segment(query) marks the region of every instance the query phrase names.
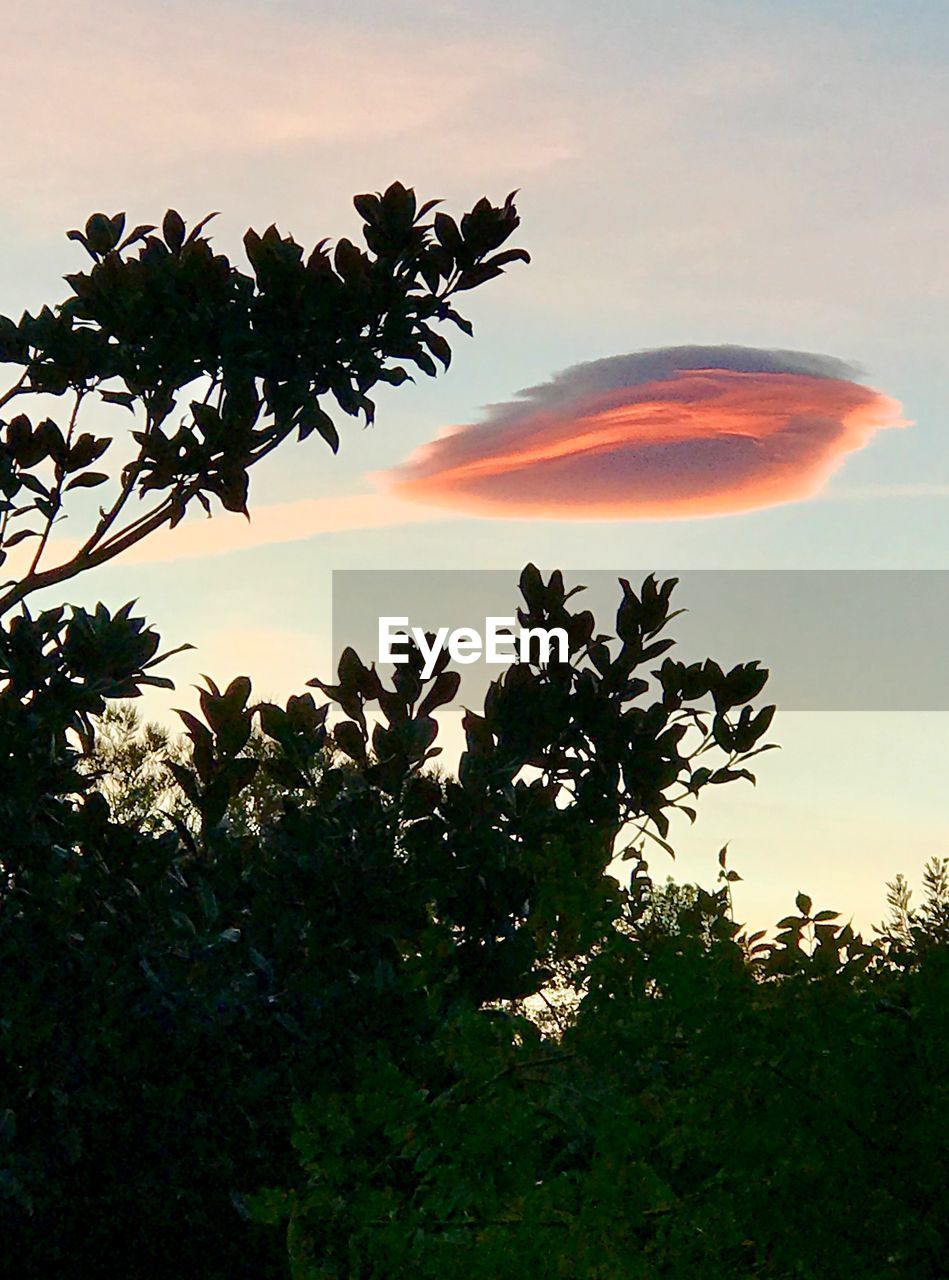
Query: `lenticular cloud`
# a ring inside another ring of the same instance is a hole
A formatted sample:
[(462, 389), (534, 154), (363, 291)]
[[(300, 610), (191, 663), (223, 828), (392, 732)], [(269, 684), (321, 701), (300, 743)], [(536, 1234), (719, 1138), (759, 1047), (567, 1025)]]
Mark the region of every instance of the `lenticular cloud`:
[(898, 402), (853, 380), (856, 371), (840, 361), (819, 355), (728, 346), (668, 348), (601, 360), (569, 368), (544, 384), (522, 391), (515, 402), (491, 407), (483, 422), (453, 429), (422, 448), (382, 478), (387, 488), (405, 498), (481, 515), (595, 519), (670, 518), (736, 513), (812, 497), (852, 451), (863, 448), (878, 430), (905, 425)]

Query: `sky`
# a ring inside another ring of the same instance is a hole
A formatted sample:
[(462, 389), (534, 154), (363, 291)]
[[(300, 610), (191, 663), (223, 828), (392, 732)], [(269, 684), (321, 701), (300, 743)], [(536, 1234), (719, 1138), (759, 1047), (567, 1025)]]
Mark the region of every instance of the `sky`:
[[(271, 457), (252, 475), (250, 527), (238, 516), (193, 521), (73, 588), (74, 601), (135, 599), (171, 645), (196, 644), (168, 666), (180, 690), (149, 708), (166, 717), (200, 675), (250, 674), (261, 696), (286, 696), (331, 671), (330, 594), (333, 569), (496, 568), (516, 573), (527, 560), (583, 578), (583, 570), (949, 568), (949, 450), (946, 364), (949, 198), (949, 9), (940, 2), (603, 0), (593, 6), (534, 0), (358, 0), (345, 6), (300, 1), (127, 4), (6, 0), (0, 49), (0, 106), (10, 126), (0, 146), (3, 313), (58, 301), (83, 255), (63, 234), (98, 209), (153, 223), (172, 205), (190, 222), (215, 209), (214, 242), (239, 260), (242, 231), (274, 222), (305, 245), (358, 231), (350, 197), (398, 179), (456, 212), (519, 188), (517, 240), (533, 257), (465, 299), (475, 338), (458, 337), (447, 376), (382, 391), (371, 430), (347, 419), (338, 458), (315, 438)], [(722, 788), (680, 839), (675, 875), (713, 879), (718, 848), (729, 840), (739, 913), (760, 926), (786, 912), (798, 888), (865, 925), (882, 917), (885, 881), (901, 870), (917, 882), (925, 858), (949, 852), (943, 802), (949, 719), (944, 713), (779, 712), (772, 732), (783, 748), (762, 758), (758, 788)]]

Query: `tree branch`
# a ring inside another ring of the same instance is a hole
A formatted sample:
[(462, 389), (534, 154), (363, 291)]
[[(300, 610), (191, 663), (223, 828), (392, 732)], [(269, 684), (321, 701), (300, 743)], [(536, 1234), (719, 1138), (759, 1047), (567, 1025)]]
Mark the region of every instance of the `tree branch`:
[[(67, 476), (64, 469), (57, 481), (50, 498), (51, 510), (32, 561), (27, 572), (28, 579), (34, 575), (44, 552), (54, 523), (62, 505), (63, 482)], [(85, 394), (84, 390), (77, 390), (75, 403), (70, 416), (65, 439), (67, 453), (72, 440), (76, 424), (78, 412)]]
[(24, 390), (28, 376), (28, 369), (26, 369), (16, 384), (0, 397), (0, 408), (2, 408), (8, 403), (17, 395)]

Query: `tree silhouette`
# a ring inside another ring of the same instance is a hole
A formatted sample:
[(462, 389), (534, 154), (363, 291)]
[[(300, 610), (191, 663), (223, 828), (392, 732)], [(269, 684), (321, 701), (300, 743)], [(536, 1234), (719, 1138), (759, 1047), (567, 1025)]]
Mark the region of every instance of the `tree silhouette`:
[[(735, 922), (726, 850), (713, 888), (655, 883), (645, 851), (669, 853), (669, 816), (695, 817), (699, 793), (749, 778), (775, 709), (757, 704), (769, 674), (758, 664), (681, 663), (671, 657), (674, 581), (620, 582), (615, 623), (604, 630), (558, 573), (522, 572), (519, 624), (567, 631), (567, 658), (526, 655), (491, 684), (482, 708), (464, 715), (465, 748), (456, 772), (437, 770), (438, 710), (454, 702), (459, 683), (444, 654), (427, 678), (417, 647), (389, 683), (347, 648), (332, 680), (317, 679), (283, 705), (257, 701), (246, 677), (205, 685), (180, 742), (143, 728), (119, 705), (157, 681), (159, 638), (129, 606), (30, 610), (31, 596), (91, 570), (198, 505), (246, 512), (250, 467), (291, 436), (338, 441), (320, 398), (371, 419), (371, 387), (449, 363), (439, 320), (467, 327), (451, 300), (526, 254), (500, 248), (518, 223), (514, 204), (480, 202), (457, 223), (399, 185), (357, 200), (367, 247), (318, 245), (310, 256), (272, 229), (246, 239), (253, 275), (242, 274), (172, 211), (155, 231), (96, 214), (76, 237), (94, 261), (61, 307), (0, 324), (0, 357), (21, 369), (2, 404), (35, 394), (65, 397), (67, 421), (16, 416), (0, 425), (0, 543), (22, 566), (0, 598), (0, 1272), (9, 1276), (273, 1278), (587, 1276), (608, 1280), (937, 1279), (945, 1274), (948, 1183), (946, 866), (931, 863), (918, 913), (901, 881), (890, 895), (898, 917), (871, 943), (801, 892), (772, 937)], [(53, 564), (51, 532), (79, 488), (113, 489), (79, 547)], [(109, 436), (80, 432), (79, 414), (96, 399), (134, 416), (130, 461)]]

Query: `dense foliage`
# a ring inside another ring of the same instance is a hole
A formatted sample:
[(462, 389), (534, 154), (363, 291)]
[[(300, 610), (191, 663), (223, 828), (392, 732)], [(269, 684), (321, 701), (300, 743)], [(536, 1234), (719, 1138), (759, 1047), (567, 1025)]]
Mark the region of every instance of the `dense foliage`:
[[(309, 259), (275, 232), (247, 239), (255, 277), (240, 274), (170, 213), (160, 238), (97, 214), (79, 236), (95, 262), (60, 311), (0, 324), (1, 355), (24, 369), (10, 394), (69, 394), (74, 404), (65, 430), (18, 416), (2, 425), (3, 530), (8, 549), (29, 524), (39, 549), (4, 596), (0, 646), (0, 1226), (4, 1275), (73, 1277), (597, 1277), (601, 1280), (941, 1277), (947, 1243), (946, 1007), (949, 904), (946, 865), (931, 866), (923, 910), (912, 911), (905, 881), (892, 886), (892, 925), (871, 943), (802, 894), (773, 937), (746, 933), (733, 921), (726, 851), (712, 889), (658, 884), (644, 860), (647, 845), (667, 857), (670, 814), (692, 817), (701, 791), (749, 779), (775, 708), (755, 706), (768, 677), (758, 664), (678, 663), (670, 656), (673, 582), (622, 583), (615, 624), (607, 635), (557, 574), (522, 573), (520, 625), (564, 627), (571, 641), (567, 661), (514, 663), (464, 721), (465, 749), (456, 772), (437, 770), (438, 710), (455, 700), (459, 679), (444, 662), (425, 680), (418, 654), (387, 683), (348, 649), (335, 676), (279, 705), (255, 702), (247, 679), (205, 688), (180, 740), (137, 721), (124, 704), (156, 677), (158, 638), (131, 610), (26, 609), (26, 597), (102, 562), (197, 499), (244, 507), (247, 467), (291, 433), (332, 435), (316, 400), (327, 391), (349, 412), (377, 379), (401, 380), (390, 359), (448, 358), (429, 321), (454, 318), (447, 295), (495, 275), (518, 251), (496, 252), (517, 222), (513, 205), (480, 204), (457, 224), (397, 187), (359, 200), (369, 252), (320, 246)], [(138, 455), (118, 475), (119, 492), (78, 552), (49, 569), (41, 563), (71, 482), (105, 452), (102, 438), (75, 434), (76, 410), (92, 393), (136, 410)], [(206, 387), (175, 434), (165, 427), (181, 391), (202, 377)], [(148, 510), (130, 524), (125, 503), (138, 493)]]

